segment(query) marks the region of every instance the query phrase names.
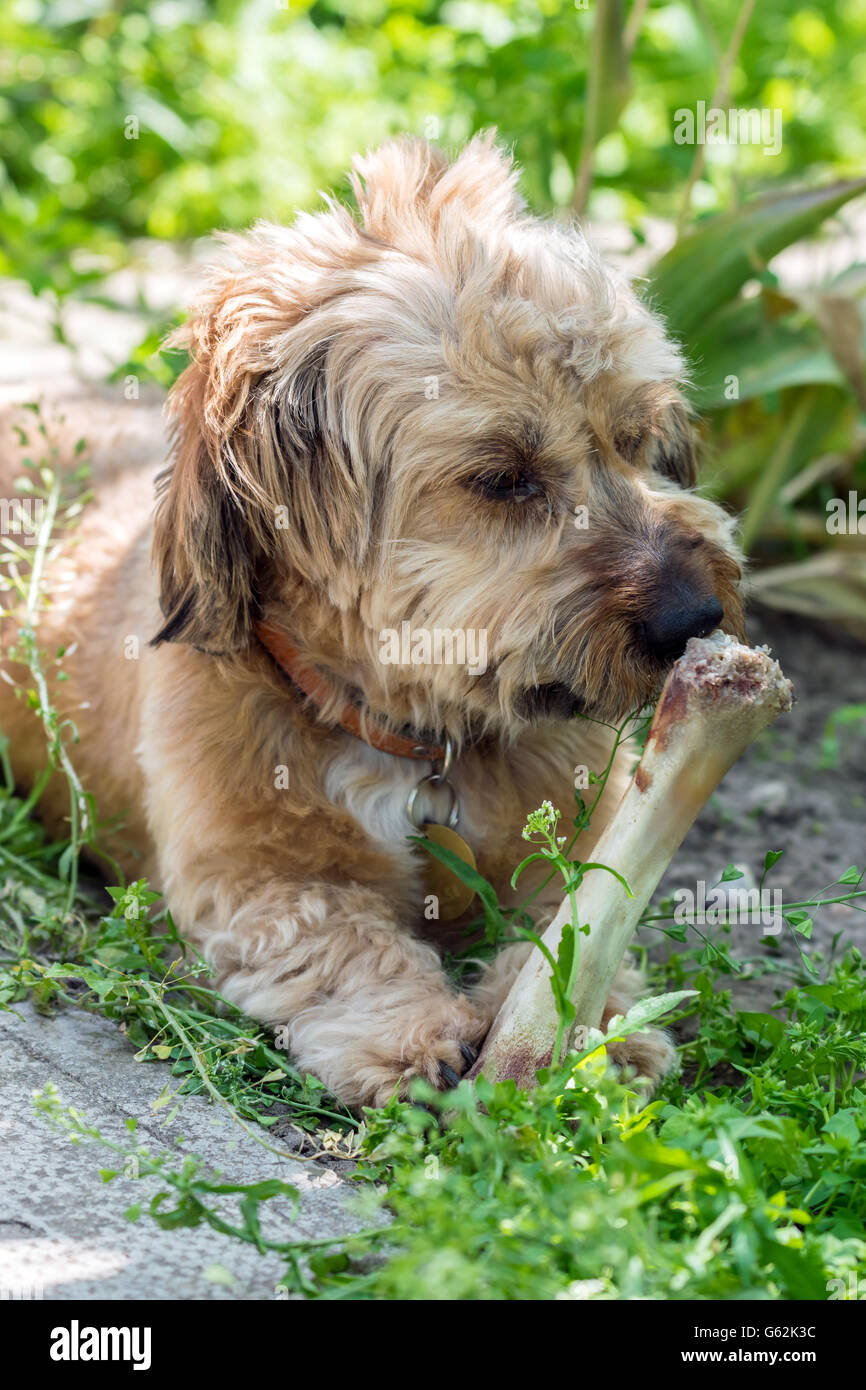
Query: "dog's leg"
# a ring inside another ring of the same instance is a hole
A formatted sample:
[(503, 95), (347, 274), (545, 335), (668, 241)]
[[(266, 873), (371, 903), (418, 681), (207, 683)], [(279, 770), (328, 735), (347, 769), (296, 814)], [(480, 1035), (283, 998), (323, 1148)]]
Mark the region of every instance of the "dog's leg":
[[(302, 1071), (311, 1071), (345, 1102), (354, 1106), (383, 1104), (414, 1075), (446, 1088), (467, 1069), (491, 1022), (483, 1007), (451, 988), (436, 950), (413, 935), (406, 924), (418, 894), (400, 865), (349, 814), (328, 802), (322, 786), (321, 748), (293, 720), (293, 707), (263, 656), (261, 670), (216, 668), (197, 652), (179, 647), (158, 649), (142, 662), (144, 691), (138, 755), (147, 786), (148, 822), (158, 861), (155, 880), (180, 931), (214, 966), (216, 988), (258, 1021), (283, 1028), (281, 1039)], [(291, 789), (278, 789), (273, 772), (291, 768)]]
[[(626, 1067), (656, 1083), (673, 1068), (677, 1053), (666, 1033), (657, 1029), (647, 1029), (609, 1047), (610, 1056), (619, 1067)], [(477, 983), (471, 992), (471, 997), (487, 1011), (491, 1018), (495, 1017), (516, 977), (534, 946), (530, 943), (520, 943), (502, 949), (491, 963), (486, 964)], [(645, 983), (639, 971), (623, 964), (616, 977), (601, 1022), (602, 1029), (606, 1029), (611, 1018), (618, 1014), (625, 1014), (645, 990)]]
[(452, 1086), (471, 1063), (491, 1020), (484, 1007), (451, 989), (436, 951), (399, 926), (381, 895), (363, 886), (305, 885), (273, 880), (262, 886), (211, 876), (166, 895), (183, 931), (215, 966), (217, 988), (255, 1019), (284, 1028), (283, 1038), (300, 1070), (312, 1072), (348, 1105), (383, 1105), (397, 1090), (405, 1096), (409, 1079), (419, 1075), (440, 1089)]

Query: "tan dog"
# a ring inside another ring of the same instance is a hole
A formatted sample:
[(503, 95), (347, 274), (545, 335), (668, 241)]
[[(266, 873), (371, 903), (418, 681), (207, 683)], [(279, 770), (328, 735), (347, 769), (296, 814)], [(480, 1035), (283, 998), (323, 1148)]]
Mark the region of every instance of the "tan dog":
[[(739, 561), (729, 516), (696, 493), (689, 421), (677, 387), (682, 360), (658, 321), (572, 231), (525, 214), (508, 159), (485, 137), (474, 139), (452, 165), (425, 143), (393, 142), (355, 164), (360, 227), (341, 206), (229, 239), (231, 261), (213, 271), (182, 336), (193, 358), (168, 399), (172, 455), (151, 520), (153, 434), (135, 406), (67, 405), (67, 432), (86, 436), (94, 462), (98, 498), (47, 573), (53, 604), (39, 626), (43, 648), (78, 642), (53, 696), (81, 731), (74, 759), (104, 818), (124, 818), (110, 843), (130, 874), (151, 876), (185, 935), (214, 963), (217, 987), (256, 1019), (285, 1026), (293, 1056), (350, 1104), (381, 1103), (415, 1073), (447, 1086), (468, 1066), (527, 947), (509, 947), (466, 994), (451, 987), (426, 929), (425, 855), (412, 844), (406, 798), (430, 769), (411, 748), (452, 741), (459, 830), (505, 905), (514, 902), (508, 876), (527, 848), (520, 835), (527, 813), (549, 798), (571, 820), (575, 765), (601, 772), (609, 756), (611, 729), (570, 715), (618, 720), (652, 696), (688, 637), (721, 625), (740, 634)], [(405, 633), (483, 634), (484, 662), (384, 657), (386, 634)], [(0, 682), (0, 714), (22, 782), (44, 765), (43, 736), (31, 711)], [(650, 1033), (618, 1054), (655, 1077), (671, 1055), (663, 1034)], [(578, 855), (585, 859), (623, 788), (630, 758), (622, 754)], [(61, 825), (66, 794), (59, 784), (47, 792), (46, 816)], [(635, 981), (624, 976), (609, 1008), (618, 1011), (634, 998)], [(260, 643), (268, 630), (290, 676)], [(9, 496), (16, 458), (9, 459), (0, 487)], [(534, 903), (541, 922), (560, 894)]]

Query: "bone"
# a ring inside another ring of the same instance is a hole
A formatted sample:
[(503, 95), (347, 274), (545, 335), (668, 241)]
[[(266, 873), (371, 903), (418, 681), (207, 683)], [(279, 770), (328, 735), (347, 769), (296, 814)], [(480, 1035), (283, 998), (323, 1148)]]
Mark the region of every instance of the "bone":
[[(691, 639), (665, 683), (638, 767), (610, 823), (592, 851), (592, 860), (616, 870), (630, 884), (631, 899), (618, 879), (600, 869), (588, 871), (577, 893), (579, 925), (589, 924), (589, 935), (577, 934), (580, 953), (572, 1000), (575, 1006), (574, 1028), (600, 1026), (610, 989), (639, 920), (668, 865), (705, 802), (732, 765), (765, 727), (793, 705), (792, 686), (766, 648), (749, 648), (718, 630), (706, 639)], [(482, 1073), (490, 1080), (514, 1079), (520, 1087), (533, 1087), (537, 1070), (551, 1062), (558, 1022), (550, 980), (550, 968), (540, 949), (532, 951), (499, 1011), (471, 1075)], [(564, 925), (572, 919), (567, 897), (542, 938), (555, 959)]]

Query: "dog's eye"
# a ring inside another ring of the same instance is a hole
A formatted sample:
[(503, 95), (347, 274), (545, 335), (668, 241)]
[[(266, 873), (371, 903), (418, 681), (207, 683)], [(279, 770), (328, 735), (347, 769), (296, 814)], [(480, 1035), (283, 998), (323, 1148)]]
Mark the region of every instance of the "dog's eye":
[(493, 500), (521, 502), (541, 493), (541, 487), (534, 479), (519, 472), (509, 471), (485, 474), (474, 479), (473, 486), (485, 497)]

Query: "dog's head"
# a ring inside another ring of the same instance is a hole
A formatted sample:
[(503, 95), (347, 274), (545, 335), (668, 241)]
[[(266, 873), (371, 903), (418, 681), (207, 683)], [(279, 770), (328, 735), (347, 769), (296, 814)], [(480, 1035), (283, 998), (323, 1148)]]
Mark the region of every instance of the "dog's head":
[[(542, 222), (524, 213), (510, 162), (488, 137), (477, 137), (450, 166), (440, 153), (421, 142), (392, 142), (357, 163), (354, 184), (362, 225), (333, 202), (319, 215), (301, 215), (291, 230), (266, 224), (230, 241), (232, 260), (214, 273), (183, 335), (193, 359), (169, 398), (175, 460), (161, 487), (154, 543), (165, 621), (155, 641), (183, 641), (220, 653), (242, 652), (262, 612), (281, 623), (311, 658), (363, 692), (371, 708), (398, 723), (462, 734), (469, 725), (512, 729), (528, 716), (581, 708), (602, 718), (620, 717), (652, 695), (687, 640), (719, 626), (741, 635), (740, 566), (729, 516), (696, 493), (691, 424), (679, 390), (681, 355), (624, 280), (603, 265), (576, 230)], [(467, 634), (476, 661), (427, 660), (417, 635)], [(416, 660), (394, 662), (393, 634), (409, 631)]]

